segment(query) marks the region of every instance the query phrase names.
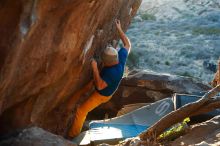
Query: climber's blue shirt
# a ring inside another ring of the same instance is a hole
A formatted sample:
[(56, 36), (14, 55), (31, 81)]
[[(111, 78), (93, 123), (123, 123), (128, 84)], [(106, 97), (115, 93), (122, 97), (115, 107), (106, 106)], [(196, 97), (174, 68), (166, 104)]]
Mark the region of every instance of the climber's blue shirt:
[(128, 54), (128, 52), (125, 48), (121, 48), (118, 53), (119, 61), (120, 62), (116, 65), (109, 67), (104, 67), (101, 72), (100, 74), (101, 78), (109, 85), (107, 87), (101, 90), (96, 90), (102, 95), (107, 96), (111, 96), (116, 91), (123, 76), (124, 70), (124, 69), (126, 62)]

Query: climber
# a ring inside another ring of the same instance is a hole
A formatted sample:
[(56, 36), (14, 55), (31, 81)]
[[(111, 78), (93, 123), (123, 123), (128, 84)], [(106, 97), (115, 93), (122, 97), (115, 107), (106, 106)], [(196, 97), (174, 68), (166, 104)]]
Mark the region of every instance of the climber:
[(128, 38), (122, 30), (120, 20), (115, 20), (115, 24), (120, 37), (123, 43), (123, 47), (118, 51), (114, 48), (109, 46), (105, 49), (102, 55), (102, 59), (104, 66), (100, 73), (97, 66), (97, 63), (95, 59), (92, 59), (91, 63), (92, 71), (93, 69), (93, 74), (94, 84), (96, 89), (89, 98), (85, 102), (78, 106), (76, 110), (76, 114), (73, 120), (73, 122), (70, 129), (68, 133), (69, 137), (73, 137), (77, 136), (80, 132), (83, 126), (83, 124), (85, 120), (88, 113), (89, 112), (101, 104), (106, 102), (110, 100), (112, 96), (117, 89), (120, 82), (123, 76), (125, 64), (126, 64), (126, 60), (128, 56), (129, 51), (130, 53), (131, 44)]

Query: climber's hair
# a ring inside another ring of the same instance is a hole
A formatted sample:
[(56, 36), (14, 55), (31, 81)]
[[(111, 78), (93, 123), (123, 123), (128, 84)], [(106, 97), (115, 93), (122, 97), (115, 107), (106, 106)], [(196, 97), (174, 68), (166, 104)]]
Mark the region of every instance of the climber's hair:
[(118, 52), (115, 48), (111, 46), (107, 46), (104, 50), (102, 54), (102, 60), (105, 65), (114, 65), (118, 63), (119, 61), (118, 56)]

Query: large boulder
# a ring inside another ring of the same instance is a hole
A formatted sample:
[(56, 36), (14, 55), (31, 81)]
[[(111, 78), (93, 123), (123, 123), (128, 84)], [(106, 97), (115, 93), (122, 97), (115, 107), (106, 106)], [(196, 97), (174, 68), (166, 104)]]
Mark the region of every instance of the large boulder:
[(128, 104), (136, 102), (154, 102), (161, 99), (168, 97), (171, 97), (173, 93), (195, 94), (209, 90), (210, 88), (209, 86), (201, 82), (188, 77), (186, 77), (174, 75), (162, 73), (151, 72), (144, 70), (134, 70), (129, 73), (128, 76), (123, 79), (119, 89), (116, 93), (114, 97), (115, 98), (119, 98), (121, 97), (123, 104)]
[[(142, 0), (45, 0), (41, 1), (35, 0), (14, 0), (16, 1), (0, 0), (0, 7), (0, 67), (0, 135), (12, 131), (17, 128), (22, 128), (28, 125), (33, 124), (58, 134), (65, 135), (65, 131), (67, 131), (74, 113), (73, 109), (78, 101), (78, 99), (69, 106), (69, 99), (74, 99), (76, 91), (83, 89), (86, 83), (91, 79), (90, 60), (93, 55), (99, 58), (103, 48), (114, 40), (118, 40), (118, 36), (114, 24), (114, 19), (117, 18), (121, 20), (123, 29), (127, 29)], [(80, 98), (82, 102), (86, 99), (86, 95), (84, 98)]]
[(3, 146), (76, 146), (76, 144), (75, 144), (70, 141), (64, 139), (63, 137), (55, 135), (44, 130), (40, 128), (36, 127), (32, 127), (16, 132), (16, 133), (9, 136), (0, 142), (0, 145)]

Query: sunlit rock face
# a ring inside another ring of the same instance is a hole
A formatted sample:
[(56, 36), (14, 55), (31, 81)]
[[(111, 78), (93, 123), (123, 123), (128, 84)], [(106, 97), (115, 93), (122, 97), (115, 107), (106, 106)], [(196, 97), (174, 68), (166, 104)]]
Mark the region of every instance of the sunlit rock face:
[(220, 123), (219, 125), (220, 120), (220, 116), (216, 116), (208, 121), (191, 126), (191, 129), (184, 135), (173, 141), (170, 145), (174, 146), (179, 145), (187, 146), (188, 145), (196, 145), (200, 146), (209, 145), (213, 145), (215, 146), (220, 145)]
[[(131, 19), (135, 14), (142, 0), (40, 0), (31, 0), (27, 1), (19, 0), (14, 1), (2, 0), (0, 3), (0, 89), (0, 134), (12, 131), (17, 128), (21, 128), (31, 124), (35, 124), (48, 130), (64, 136), (74, 114), (74, 110), (75, 104), (79, 101), (75, 101), (72, 105), (67, 105), (70, 98), (74, 99), (76, 91), (83, 88), (86, 83), (91, 79), (90, 60), (94, 53), (99, 58), (102, 50), (106, 45), (111, 43), (113, 39), (118, 39), (114, 24), (114, 19), (117, 18), (121, 20), (123, 28), (126, 29), (130, 23)], [(80, 98), (83, 102), (87, 97)]]

